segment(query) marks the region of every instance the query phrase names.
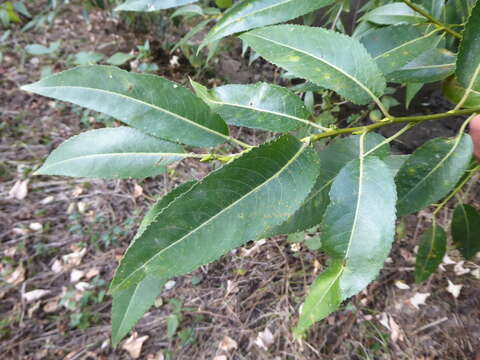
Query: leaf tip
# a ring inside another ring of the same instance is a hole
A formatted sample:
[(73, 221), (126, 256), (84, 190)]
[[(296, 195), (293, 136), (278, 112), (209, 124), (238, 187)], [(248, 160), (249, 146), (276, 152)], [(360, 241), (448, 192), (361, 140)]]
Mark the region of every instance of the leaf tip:
[(35, 92), (34, 90), (36, 86), (37, 83), (33, 83), (31, 84), (27, 84), (20, 87), (21, 90), (28, 92)]

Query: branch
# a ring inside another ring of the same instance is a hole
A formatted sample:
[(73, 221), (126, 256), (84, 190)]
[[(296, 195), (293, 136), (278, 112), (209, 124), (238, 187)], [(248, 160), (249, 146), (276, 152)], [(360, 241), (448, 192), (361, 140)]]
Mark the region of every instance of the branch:
[(469, 115), (475, 113), (480, 113), (480, 107), (478, 108), (460, 110), (453, 110), (443, 113), (429, 115), (406, 117), (391, 117), (369, 125), (357, 127), (333, 129), (323, 133), (312, 135), (303, 139), (304, 142), (314, 142), (324, 138), (334, 137), (343, 134), (360, 134), (366, 132), (370, 132), (376, 129), (389, 125), (401, 123), (420, 123), (426, 121), (442, 119), (452, 116), (456, 116)]
[(462, 35), (441, 22), (437, 19), (430, 15), (429, 13), (410, 1), (411, 0), (402, 0), (404, 3), (416, 12), (420, 14), (429, 20), (429, 22), (435, 25), (439, 28), (443, 30), (453, 36), (459, 39), (462, 39)]

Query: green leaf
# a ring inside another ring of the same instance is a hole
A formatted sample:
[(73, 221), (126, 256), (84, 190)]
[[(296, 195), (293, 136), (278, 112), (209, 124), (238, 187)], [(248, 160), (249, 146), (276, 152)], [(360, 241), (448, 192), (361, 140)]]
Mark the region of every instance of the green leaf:
[(376, 64), (360, 42), (347, 36), (325, 29), (291, 25), (279, 25), (253, 30), (240, 36), (246, 43), (267, 60), (284, 68), (296, 76), (309, 80), (316, 84), (335, 91), (342, 96), (357, 104), (366, 104), (374, 100), (378, 101), (378, 97), (384, 94), (386, 86), (384, 77)]
[(84, 66), (65, 71), (41, 80), (36, 83), (22, 87), (22, 89), (60, 100), (67, 101), (111, 116), (129, 125), (149, 134), (173, 141), (195, 146), (213, 146), (223, 143), (228, 137), (228, 128), (221, 118), (213, 114), (208, 107), (190, 91), (175, 83), (154, 75), (131, 73), (115, 67), (103, 66)]
[(459, 250), (463, 257), (470, 261), (480, 250), (480, 213), (472, 206), (465, 204), (459, 204), (454, 211), (451, 228), (453, 241), (455, 245)]
[(406, 108), (408, 109), (414, 97), (418, 94), (425, 84), (423, 83), (416, 83), (412, 82), (414, 83), (407, 83), (406, 86), (406, 98), (405, 102), (406, 104)]
[(316, 237), (311, 237), (306, 239), (305, 242), (305, 244), (309, 250), (315, 251), (320, 249), (322, 244), (321, 243), (321, 237), (319, 236), (314, 236)]
[(452, 139), (437, 138), (428, 142), (416, 150), (403, 165), (396, 176), (396, 181), (398, 192), (398, 198), (397, 211), (400, 216), (416, 212), (441, 199), (448, 194), (457, 183), (468, 167), (473, 154), (473, 144), (470, 136), (466, 134)]
[(283, 22), (293, 19), (334, 3), (336, 0), (246, 0), (239, 2), (229, 9), (215, 26), (210, 31), (203, 43), (204, 45), (221, 39), (229, 35), (260, 27)]
[(73, 137), (62, 144), (51, 153), (44, 164), (35, 174), (40, 175), (55, 175), (97, 178), (119, 179), (132, 178), (143, 178), (157, 175), (165, 172), (168, 164), (182, 159), (188, 156), (179, 145), (162, 140), (145, 134), (135, 129), (127, 127), (119, 127), (115, 128), (107, 128), (89, 131)]
[(191, 29), (181, 40), (177, 42), (171, 50), (170, 53), (173, 53), (176, 49), (180, 48), (188, 43), (190, 39), (191, 39), (198, 33), (204, 29), (207, 25), (209, 23), (213, 20), (209, 18), (208, 18), (204, 20), (203, 20), (193, 27)]
[(148, 275), (141, 282), (123, 290), (117, 292), (113, 295), (112, 312), (112, 345), (116, 346), (122, 339), (132, 328), (135, 324), (153, 304), (155, 300), (160, 294), (165, 281), (154, 276)]
[(122, 65), (128, 61), (134, 58), (135, 56), (131, 54), (122, 52), (118, 52), (114, 54), (110, 57), (110, 58), (106, 60), (107, 63), (113, 65), (118, 66)]
[(364, 15), (361, 20), (366, 21), (372, 22), (376, 24), (383, 25), (410, 24), (415, 24), (425, 22), (427, 19), (412, 9), (404, 3), (400, 2), (395, 2), (397, 3), (388, 4), (378, 7)]
[(433, 36), (439, 32), (436, 30), (424, 34), (418, 26), (406, 25), (401, 25), (397, 26), (391, 26), (377, 29), (370, 32), (361, 38), (361, 42), (366, 48), (384, 74), (388, 74), (403, 67), (423, 53), (437, 46), (441, 38), (440, 36)]
[(428, 279), (431, 274), (436, 271), (446, 253), (447, 241), (447, 236), (444, 230), (435, 223), (421, 236), (420, 244), (416, 258), (415, 273), (415, 282), (420, 283)]
[(430, 83), (442, 80), (454, 73), (455, 69), (455, 64), (456, 58), (454, 54), (445, 49), (438, 48), (427, 51), (400, 69), (387, 75), (387, 80), (392, 82), (403, 83), (413, 82)]
[(471, 91), (480, 92), (480, 2), (477, 1), (476, 5), (474, 7), (463, 32), (463, 38), (461, 43), (456, 65), (456, 74), (460, 84), (467, 90), (465, 96), (468, 97)]
[(331, 202), (326, 211), (322, 224), (322, 248), (331, 258), (330, 268), (315, 281), (305, 302), (294, 334), (301, 337), (312, 324), (324, 318), (338, 307), (342, 301), (358, 293), (376, 278), (390, 251), (395, 232), (395, 208), (396, 196), (394, 179), (389, 168), (378, 158), (370, 156), (363, 156), (350, 162), (343, 168), (335, 179), (330, 192)]
[(180, 8), (174, 11), (174, 12), (171, 16), (172, 19), (176, 17), (182, 17), (186, 19), (196, 16), (201, 16), (205, 15), (203, 10), (201, 6), (199, 5), (194, 4), (192, 5), (188, 5)]
[(288, 89), (275, 85), (264, 83), (259, 83), (252, 85), (228, 85), (215, 88), (209, 91), (206, 87), (192, 81), (192, 85), (197, 95), (203, 99), (209, 106), (225, 120), (227, 124), (261, 129), (276, 132), (286, 132), (295, 130), (305, 125), (318, 126), (308, 120), (310, 113), (305, 106), (302, 100)]
[(149, 12), (167, 9), (182, 6), (188, 4), (197, 2), (199, 0), (129, 0), (115, 8), (115, 11), (128, 11), (145, 12)]
[(171, 339), (175, 334), (180, 324), (180, 318), (178, 314), (170, 314), (168, 318), (167, 319), (167, 337)]
[[(112, 311), (112, 343), (115, 347), (121, 340), (132, 328), (135, 324), (152, 305), (160, 294), (164, 284), (166, 281), (156, 277), (148, 275), (140, 282), (126, 289), (113, 294)], [(183, 184), (179, 186), (159, 200), (147, 213), (141, 223), (134, 240), (139, 237), (154, 220), (158, 214), (162, 211), (174, 200), (179, 196), (191, 189), (196, 182), (192, 181)]]
[(329, 266), (315, 281), (312, 285), (307, 296), (300, 313), (300, 317), (293, 334), (298, 337), (302, 337), (307, 330), (318, 321), (325, 318), (330, 314), (338, 309), (342, 301), (342, 296), (340, 284), (340, 279), (345, 269), (341, 261), (333, 261)]
[(26, 46), (25, 49), (29, 54), (34, 55), (48, 55), (52, 54), (60, 48), (61, 41), (57, 41), (52, 43), (49, 47), (46, 47), (40, 44), (31, 44)]
[(398, 172), (400, 169), (410, 156), (411, 155), (391, 155), (389, 156), (383, 159), (383, 160), (388, 167), (389, 167), (392, 172), (393, 176), (396, 176)]
[(159, 199), (149, 210), (145, 215), (140, 225), (135, 238), (138, 238), (145, 230), (155, 219), (171, 202), (184, 193), (190, 190), (197, 182), (195, 181), (189, 181), (178, 186), (173, 190), (169, 193)]
[[(289, 219), (279, 226), (272, 229), (262, 237), (270, 237), (282, 234), (288, 234), (306, 230), (321, 223), (325, 211), (330, 202), (329, 193), (331, 185), (333, 181), (343, 167), (349, 162), (359, 157), (359, 144), (360, 136), (356, 135), (336, 140), (333, 144), (320, 151), (319, 155), (321, 167), (321, 171), (312, 190), (305, 200), (302, 205)], [(369, 133), (365, 138), (365, 151), (370, 151), (385, 140), (384, 136), (374, 133)], [(376, 149), (372, 154), (382, 159), (390, 155), (390, 149), (388, 143)]]
[(111, 284), (111, 291), (118, 291), (142, 280), (146, 275), (150, 274), (166, 279), (187, 273), (202, 265), (215, 260), (227, 252), (251, 240), (257, 239), (262, 233), (284, 221), (298, 208), (313, 186), (319, 170), (318, 158), (310, 147), (287, 134), (273, 142), (252, 150), (241, 157), (209, 175), (165, 209), (127, 251)]
[(76, 65), (90, 65), (95, 64), (102, 60), (104, 57), (104, 55), (100, 53), (96, 52), (89, 51), (87, 52), (80, 52), (76, 54), (75, 54), (73, 62)]

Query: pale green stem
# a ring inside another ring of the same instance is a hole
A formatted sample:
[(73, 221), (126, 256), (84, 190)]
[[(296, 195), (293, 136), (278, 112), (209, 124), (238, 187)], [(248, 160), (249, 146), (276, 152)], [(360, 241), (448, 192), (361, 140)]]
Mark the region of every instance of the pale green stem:
[(417, 124), (415, 123), (409, 123), (405, 126), (399, 131), (393, 135), (381, 142), (381, 143), (377, 145), (366, 153), (365, 156), (367, 156), (380, 148), (385, 145), (388, 144), (412, 128)]
[(420, 123), (426, 121), (436, 120), (454, 116), (471, 115), (471, 114), (480, 112), (480, 108), (476, 108), (459, 110), (453, 110), (443, 113), (428, 115), (405, 117), (391, 117), (369, 125), (349, 128), (345, 128), (333, 129), (323, 133), (312, 135), (301, 140), (314, 142), (324, 138), (333, 137), (344, 134), (360, 134), (364, 132), (370, 132), (376, 129), (389, 125), (401, 123)]
[(431, 23), (435, 25), (439, 28), (453, 36), (459, 39), (462, 39), (462, 35), (449, 27), (448, 26), (432, 16), (426, 11), (410, 1), (411, 0), (402, 0), (404, 3), (416, 12), (420, 14), (426, 18)]

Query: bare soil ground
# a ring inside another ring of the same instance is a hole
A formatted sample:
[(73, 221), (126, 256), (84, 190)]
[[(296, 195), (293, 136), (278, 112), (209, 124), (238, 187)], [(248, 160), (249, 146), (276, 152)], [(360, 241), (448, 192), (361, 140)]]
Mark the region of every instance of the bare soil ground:
[[(109, 345), (111, 301), (105, 289), (147, 206), (180, 183), (193, 178), (198, 179), (208, 174), (211, 166), (193, 161), (183, 161), (172, 168), (169, 175), (141, 181), (93, 181), (56, 177), (30, 176), (50, 151), (67, 138), (88, 128), (103, 126), (96, 114), (85, 114), (79, 108), (22, 92), (18, 87), (38, 79), (42, 66), (51, 65), (57, 71), (64, 69), (66, 56), (79, 51), (99, 51), (109, 56), (118, 50), (129, 51), (133, 46), (142, 44), (146, 35), (132, 36), (107, 14), (97, 11), (91, 12), (89, 25), (82, 16), (80, 7), (72, 6), (61, 12), (51, 27), (25, 32), (13, 29), (0, 68), (0, 346), (2, 359), (131, 359), (131, 355), (120, 346), (115, 349)], [(141, 359), (412, 359), (480, 359), (480, 281), (477, 277), (480, 260), (460, 264), (458, 254), (451, 248), (448, 255), (454, 263), (446, 264), (425, 284), (415, 285), (413, 275), (415, 249), (419, 236), (431, 217), (428, 211), (407, 218), (399, 226), (398, 239), (381, 275), (368, 289), (347, 303), (342, 309), (314, 327), (307, 339), (301, 343), (293, 340), (290, 330), (296, 321), (299, 307), (311, 281), (325, 267), (326, 259), (322, 254), (289, 244), (283, 236), (260, 243), (250, 244), (191, 274), (175, 280), (135, 329), (139, 337), (148, 336), (139, 355)], [(261, 62), (250, 70), (234, 48), (230, 57), (223, 55), (211, 71), (239, 82), (276, 81), (274, 69)], [(182, 68), (171, 69), (167, 54), (158, 49), (159, 73), (181, 82), (195, 71), (181, 58)], [(62, 50), (57, 58), (28, 56), (23, 49), (25, 45), (35, 43), (47, 44), (62, 39)], [(174, 337), (167, 337), (167, 321), (181, 301), (181, 323)], [(471, 186), (469, 194), (480, 206), (479, 180)], [(463, 286), (457, 299), (447, 290), (449, 283)], [(265, 135), (242, 131), (242, 136), (250, 143)], [(223, 81), (204, 74), (205, 84)], [(449, 209), (442, 216), (443, 222), (448, 223)], [(10, 192), (17, 183), (16, 198)], [(406, 147), (414, 145), (405, 138)]]

